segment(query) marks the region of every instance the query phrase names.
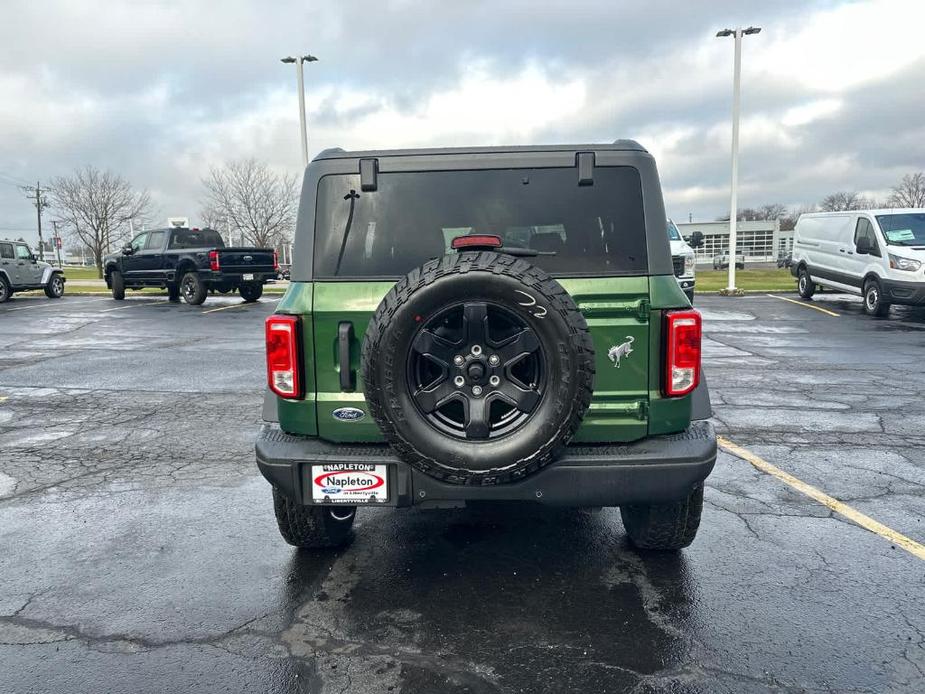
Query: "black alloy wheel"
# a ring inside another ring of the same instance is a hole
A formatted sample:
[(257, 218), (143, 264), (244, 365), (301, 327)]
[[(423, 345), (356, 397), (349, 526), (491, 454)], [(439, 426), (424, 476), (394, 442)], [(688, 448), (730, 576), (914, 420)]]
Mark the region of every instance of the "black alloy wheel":
[(506, 436), (522, 428), (536, 410), (542, 399), (548, 371), (542, 347), (536, 334), (520, 316), (494, 303), (474, 301), (450, 306), (438, 312), (421, 325), (412, 341), (406, 370), (408, 385), (415, 405), (430, 424), (439, 431), (454, 438), (466, 440), (492, 439)]

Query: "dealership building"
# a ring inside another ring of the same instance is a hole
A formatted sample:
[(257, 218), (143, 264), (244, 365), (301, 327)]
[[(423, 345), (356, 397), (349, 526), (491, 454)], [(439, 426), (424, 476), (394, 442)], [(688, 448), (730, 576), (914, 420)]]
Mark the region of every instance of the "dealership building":
[[(793, 231), (781, 231), (779, 220), (737, 221), (736, 254), (744, 254), (746, 262), (775, 262), (779, 256), (792, 252)], [(688, 241), (693, 233), (699, 230), (703, 235), (703, 245), (695, 251), (697, 263), (712, 263), (713, 257), (728, 252), (729, 242), (729, 221), (724, 221), (694, 223), (675, 223), (683, 238)]]

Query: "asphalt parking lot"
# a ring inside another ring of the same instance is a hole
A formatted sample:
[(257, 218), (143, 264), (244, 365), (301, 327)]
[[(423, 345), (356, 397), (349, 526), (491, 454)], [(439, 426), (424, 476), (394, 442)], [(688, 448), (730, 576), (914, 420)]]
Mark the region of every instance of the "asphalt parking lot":
[(677, 555), (642, 554), (628, 548), (617, 510), (580, 511), (533, 509), (360, 512), (355, 541), (344, 550), (321, 554), (296, 551), (282, 542), (275, 527), (269, 489), (254, 467), (252, 441), (258, 425), (264, 375), (262, 321), (276, 305), (271, 297), (249, 306), (225, 297), (196, 308), (148, 296), (117, 303), (105, 297), (13, 298), (0, 311), (0, 692), (258, 691), (263, 692), (921, 692), (925, 687), (925, 558), (896, 539), (925, 543), (925, 370), (925, 311), (895, 309), (889, 320), (864, 317), (859, 300), (822, 293), (810, 307), (777, 297), (697, 298), (705, 319), (705, 369), (711, 385), (718, 431), (731, 443), (885, 526), (873, 533), (743, 459), (723, 451), (707, 486), (703, 525), (694, 546)]

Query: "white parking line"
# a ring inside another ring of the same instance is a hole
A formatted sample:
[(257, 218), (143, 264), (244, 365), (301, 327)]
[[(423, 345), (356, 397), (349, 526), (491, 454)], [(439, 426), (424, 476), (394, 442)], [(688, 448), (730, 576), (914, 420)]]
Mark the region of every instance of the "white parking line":
[(11, 308), (8, 309), (4, 312), (11, 312), (32, 309), (51, 308), (65, 306), (69, 306), (92, 303), (103, 301), (107, 301), (109, 299), (96, 299), (92, 300), (72, 302), (68, 301), (62, 302), (57, 302), (54, 300), (46, 300), (49, 302), (39, 305), (34, 305)]
[(131, 308), (135, 308), (170, 303), (167, 299), (162, 301), (146, 302), (133, 302), (129, 305), (117, 307), (116, 308), (104, 309), (101, 313), (111, 312), (116, 311), (123, 310)]

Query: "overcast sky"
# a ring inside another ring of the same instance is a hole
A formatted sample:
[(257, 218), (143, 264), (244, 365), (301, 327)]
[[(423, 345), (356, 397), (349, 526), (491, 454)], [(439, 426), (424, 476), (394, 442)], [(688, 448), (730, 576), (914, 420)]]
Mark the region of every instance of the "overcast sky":
[(310, 155), (328, 147), (369, 148), (452, 145), (605, 142), (618, 138), (635, 138), (657, 156), (669, 214), (679, 220), (714, 218), (728, 209), (733, 40), (713, 37), (723, 27), (759, 25), (762, 33), (744, 38), (740, 207), (772, 202), (802, 206), (842, 188), (881, 197), (906, 172), (925, 169), (925, 4), (922, 0), (818, 1), (561, 1), (394, 0), (319, 2), (225, 0), (221, 2), (34, 0), (5, 3), (0, 31), (0, 236), (34, 238), (35, 211), (15, 184), (50, 179), (86, 164), (111, 169), (151, 192), (162, 222), (168, 215), (198, 217), (202, 175), (226, 160), (254, 155), (281, 171), (298, 172), (301, 166), (294, 67), (278, 61), (285, 54), (310, 51), (321, 60), (306, 67)]

